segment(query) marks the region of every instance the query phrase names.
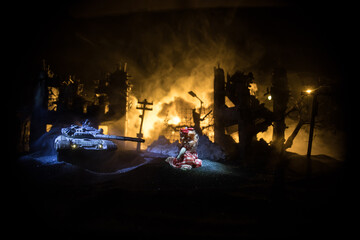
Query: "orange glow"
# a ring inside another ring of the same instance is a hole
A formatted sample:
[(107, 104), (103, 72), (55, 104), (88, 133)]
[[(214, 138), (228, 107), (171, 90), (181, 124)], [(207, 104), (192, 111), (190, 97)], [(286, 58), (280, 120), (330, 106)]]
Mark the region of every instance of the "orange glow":
[(250, 85), (248, 89), (249, 89), (250, 93), (250, 95), (256, 96), (255, 95), (258, 90), (257, 84), (255, 83), (251, 83), (248, 85)]
[(239, 137), (238, 132), (235, 132), (231, 134), (230, 135), (235, 142), (238, 143), (239, 143)]
[(235, 107), (235, 105), (226, 95), (225, 97), (225, 104), (228, 108)]
[(109, 104), (106, 104), (104, 108), (104, 114), (108, 113), (109, 111)]
[(181, 121), (180, 117), (176, 116), (174, 117), (168, 121), (169, 124), (176, 125), (180, 123)]
[(103, 130), (103, 134), (108, 134), (108, 126), (106, 125), (99, 125), (99, 129), (102, 128)]
[(59, 96), (59, 89), (54, 87), (48, 87), (48, 110), (51, 111), (56, 111), (57, 109), (57, 104)]
[[(175, 78), (169, 76), (169, 81), (164, 81), (168, 86), (167, 92), (163, 90), (166, 88), (161, 87), (157, 84), (151, 85), (142, 93), (142, 98), (146, 98), (150, 102), (154, 103), (152, 111), (146, 111), (142, 128), (142, 132), (146, 140), (146, 144), (141, 144), (145, 147), (149, 145), (161, 135), (163, 135), (168, 125), (183, 125), (194, 126), (192, 115), (192, 109), (197, 108), (196, 110), (199, 114), (199, 101), (188, 94), (189, 91), (194, 91), (203, 102), (201, 116), (202, 117), (211, 110), (204, 111), (212, 105), (213, 101), (213, 67), (211, 63), (208, 69), (202, 69), (192, 75)], [(131, 108), (128, 112), (128, 119), (127, 136), (135, 136), (139, 132), (140, 124), (140, 120), (139, 115), (141, 112), (135, 108)], [(210, 116), (201, 122), (201, 126), (206, 126), (210, 124), (211, 117)], [(135, 96), (130, 93), (129, 98), (129, 102), (137, 102), (138, 100)], [(203, 132), (209, 133), (213, 128), (208, 128)], [(173, 129), (167, 132), (171, 134)], [(177, 131), (175, 131), (175, 135), (178, 135)], [(151, 83), (153, 81), (147, 81)]]
[(49, 132), (51, 129), (53, 125), (51, 124), (46, 124), (46, 132)]
[(273, 126), (269, 126), (267, 130), (266, 131), (257, 133), (256, 137), (258, 141), (262, 138), (264, 140), (265, 140), (269, 145), (272, 139), (273, 131)]
[[(148, 102), (153, 102), (152, 111), (146, 111), (142, 128), (143, 137), (146, 141), (141, 148), (145, 148), (149, 145), (161, 135), (171, 137), (172, 131), (175, 138), (170, 141), (177, 140), (178, 136), (178, 131), (168, 126), (183, 125), (194, 126), (192, 110), (196, 108), (196, 112), (199, 113), (202, 119), (212, 108), (213, 103), (214, 79), (214, 67), (218, 61), (223, 61), (219, 56), (229, 56), (222, 52), (213, 56), (206, 56), (205, 60), (201, 58), (193, 58), (186, 62), (184, 67), (187, 71), (182, 71), (169, 65), (165, 55), (163, 61), (158, 61), (164, 64), (155, 70), (152, 75), (141, 80), (146, 83), (146, 87), (142, 88), (137, 94), (130, 92), (128, 102), (135, 103), (145, 98)], [(132, 137), (136, 137), (140, 129), (140, 120), (139, 116), (143, 113), (134, 107), (130, 107), (127, 112), (127, 121), (126, 136)], [(204, 128), (203, 133), (213, 140), (213, 115), (211, 112), (204, 120), (200, 122), (200, 127)], [(224, 60), (224, 67), (230, 71), (234, 71), (235, 67), (225, 67), (225, 65), (229, 65), (233, 66), (233, 62), (231, 58)], [(200, 105), (200, 100), (189, 95), (189, 91), (195, 92), (198, 98), (202, 100), (204, 104)], [(116, 129), (117, 121), (113, 121), (111, 124), (112, 131)], [(125, 143), (130, 147), (131, 143)], [(201, 106), (201, 113), (199, 108)]]
[(311, 94), (312, 92), (312, 90), (311, 89), (307, 89), (305, 92), (308, 94)]

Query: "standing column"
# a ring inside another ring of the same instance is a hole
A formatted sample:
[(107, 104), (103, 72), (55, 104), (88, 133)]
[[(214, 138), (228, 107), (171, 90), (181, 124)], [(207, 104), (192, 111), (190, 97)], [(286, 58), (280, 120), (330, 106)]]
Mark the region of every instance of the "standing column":
[(225, 128), (223, 119), (222, 114), (223, 116), (223, 111), (225, 107), (225, 81), (224, 70), (220, 68), (220, 66), (214, 68), (214, 142), (221, 145), (223, 143), (225, 135)]
[(275, 120), (274, 121), (272, 144), (279, 153), (281, 152), (285, 141), (285, 131), (286, 127), (285, 120), (285, 113), (287, 108), (287, 104), (289, 99), (289, 89), (288, 84), (287, 73), (285, 69), (281, 68), (277, 68), (273, 70), (272, 81), (271, 94), (273, 101), (273, 111)]

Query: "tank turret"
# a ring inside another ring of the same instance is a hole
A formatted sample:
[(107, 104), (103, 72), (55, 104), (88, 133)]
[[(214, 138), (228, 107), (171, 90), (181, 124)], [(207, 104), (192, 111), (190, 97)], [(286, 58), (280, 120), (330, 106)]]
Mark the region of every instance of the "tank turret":
[(136, 138), (120, 136), (103, 134), (103, 130), (94, 128), (90, 126), (90, 123), (87, 119), (81, 126), (77, 125), (72, 125), (69, 127), (61, 129), (61, 134), (55, 139), (54, 144), (55, 149), (59, 152), (66, 150), (76, 150), (80, 149), (87, 150), (99, 150), (97, 151), (106, 150), (117, 150), (117, 145), (110, 140), (130, 141), (137, 142), (145, 142), (145, 140), (140, 138)]

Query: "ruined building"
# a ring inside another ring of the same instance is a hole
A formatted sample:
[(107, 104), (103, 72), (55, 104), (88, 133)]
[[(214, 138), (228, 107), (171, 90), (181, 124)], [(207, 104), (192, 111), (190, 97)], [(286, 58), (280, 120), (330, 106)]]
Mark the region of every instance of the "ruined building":
[(97, 81), (96, 87), (93, 91), (94, 98), (84, 93), (84, 84), (78, 79), (71, 75), (64, 77), (54, 74), (44, 60), (42, 68), (36, 80), (34, 95), (34, 99), (30, 115), (23, 120), (19, 145), (20, 151), (26, 151), (33, 147), (35, 142), (45, 133), (49, 131), (53, 127), (63, 127), (75, 123), (80, 123), (88, 118), (96, 128), (102, 123), (108, 121), (119, 120), (119, 125), (117, 134), (125, 135), (127, 110), (128, 104), (128, 95), (131, 85), (129, 84), (128, 75), (126, 71), (126, 65), (118, 68), (114, 72), (107, 74), (105, 78)]
[(120, 66), (113, 72), (107, 74), (105, 78), (98, 81), (96, 81), (95, 94), (95, 99), (93, 104), (90, 111), (96, 114), (98, 123), (117, 120), (117, 135), (126, 135), (127, 121), (127, 115), (129, 104), (129, 93), (131, 90), (132, 85), (130, 84), (129, 77), (130, 77), (126, 71), (126, 64), (122, 65), (124, 66)]
[[(247, 155), (250, 149), (252, 143), (256, 137), (257, 133), (265, 131), (272, 124), (273, 118), (273, 113), (257, 100), (255, 96), (250, 93), (250, 88), (254, 78), (252, 73), (246, 73), (239, 71), (235, 72), (231, 77), (228, 73), (226, 81), (225, 78), (224, 70), (219, 67), (214, 68), (214, 126), (215, 142), (229, 151), (233, 151), (235, 149), (230, 149), (234, 142), (233, 138), (229, 136), (236, 132), (237, 132), (238, 144), (238, 149), (243, 155)], [(228, 106), (226, 102), (230, 102), (232, 106)]]

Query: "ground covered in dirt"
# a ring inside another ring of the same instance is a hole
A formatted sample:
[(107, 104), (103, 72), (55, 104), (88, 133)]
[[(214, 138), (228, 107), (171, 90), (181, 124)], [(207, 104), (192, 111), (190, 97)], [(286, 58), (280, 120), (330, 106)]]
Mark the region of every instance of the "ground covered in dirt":
[(346, 190), (344, 186), (344, 167), (325, 156), (315, 156), (315, 174), (309, 181), (302, 176), (303, 156), (288, 153), (289, 157), (293, 159), (289, 165), (291, 175), (286, 178), (283, 187), (275, 186), (273, 172), (261, 172), (241, 167), (237, 164), (224, 161), (219, 162), (203, 159), (203, 167), (186, 171), (174, 169), (165, 162), (166, 155), (148, 152), (118, 151), (104, 155), (86, 154), (59, 156), (52, 154), (39, 152), (19, 157), (16, 162), (12, 179), (12, 203), (9, 207), (11, 213), (8, 221), (19, 229), (18, 233), (47, 238), (62, 238), (122, 236), (162, 236), (166, 237), (187, 236), (215, 237), (234, 236), (244, 239), (265, 238), (293, 238), (336, 236), (344, 238), (351, 230), (347, 224), (348, 220), (347, 214), (351, 211)]

